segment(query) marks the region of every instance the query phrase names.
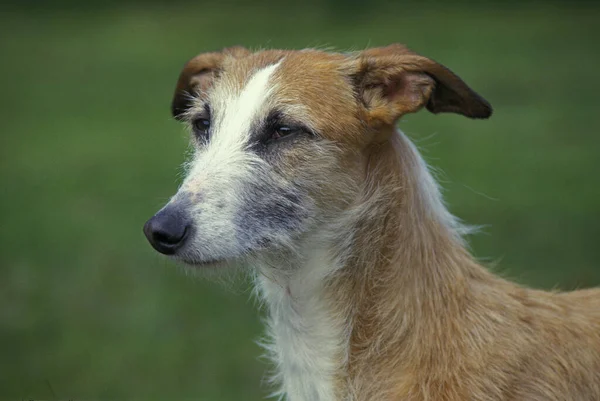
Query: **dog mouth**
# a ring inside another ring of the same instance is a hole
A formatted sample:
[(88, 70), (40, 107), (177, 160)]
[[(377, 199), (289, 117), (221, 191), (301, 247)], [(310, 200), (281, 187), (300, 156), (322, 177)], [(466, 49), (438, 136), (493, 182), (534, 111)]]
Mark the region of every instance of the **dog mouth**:
[(242, 266), (246, 266), (249, 260), (253, 260), (261, 254), (261, 252), (267, 249), (266, 245), (270, 244), (271, 240), (262, 243), (260, 247), (245, 248), (241, 251), (211, 258), (199, 258), (195, 255), (184, 254), (178, 255), (174, 255), (175, 260), (191, 268), (204, 269), (215, 269), (237, 267)]
[(212, 259), (202, 260), (183, 258), (176, 258), (181, 262), (188, 266), (195, 268), (199, 268), (219, 267), (227, 265), (230, 261), (227, 259)]
[(245, 252), (240, 254), (220, 255), (213, 257), (202, 258), (197, 255), (185, 255), (187, 254), (176, 255), (173, 259), (177, 262), (182, 264), (192, 269), (196, 269), (200, 270), (205, 269), (226, 269), (238, 266), (242, 263), (243, 265), (248, 253)]

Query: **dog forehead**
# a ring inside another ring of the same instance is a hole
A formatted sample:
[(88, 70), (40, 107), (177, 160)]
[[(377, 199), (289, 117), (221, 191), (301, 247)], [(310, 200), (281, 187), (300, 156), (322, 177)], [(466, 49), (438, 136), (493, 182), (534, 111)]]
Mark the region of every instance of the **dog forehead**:
[(340, 53), (331, 53), (314, 50), (264, 50), (240, 58), (230, 57), (224, 62), (221, 84), (241, 92), (255, 73), (275, 64), (279, 65), (277, 71), (273, 74), (272, 83), (281, 86), (286, 92), (280, 94), (301, 99), (302, 95), (313, 95), (326, 89), (330, 93), (347, 94), (349, 81), (341, 72), (343, 63), (348, 59)]
[(349, 131), (353, 132), (359, 122), (357, 117), (359, 113), (358, 105), (352, 76), (345, 70), (348, 63), (347, 57), (340, 53), (329, 53), (317, 51), (298, 51), (287, 55), (281, 62), (273, 76), (273, 80), (277, 85), (276, 95), (278, 103), (290, 106), (291, 113), (299, 109), (304, 110), (305, 116), (318, 133), (330, 139), (343, 142), (351, 138)]
[(218, 122), (227, 124), (224, 128), (234, 129), (231, 122), (237, 122), (243, 125), (235, 128), (242, 134), (246, 133), (249, 124), (261, 116), (268, 107), (272, 92), (273, 84), (272, 75), (277, 68), (283, 56), (277, 52), (270, 52), (266, 54), (254, 54), (241, 58), (230, 57), (226, 58), (219, 72), (217, 81), (208, 95), (208, 103)]
[[(268, 50), (254, 53), (242, 58), (229, 58), (224, 65), (220, 81), (215, 91), (215, 98), (223, 100), (223, 106), (249, 91), (252, 86), (256, 92), (257, 76), (263, 76), (261, 93), (269, 95), (260, 97), (263, 107), (254, 107), (256, 117), (269, 112), (265, 108), (276, 109), (305, 124), (329, 139), (343, 142), (352, 138), (350, 134), (358, 124), (358, 106), (351, 76), (345, 72), (344, 67), (348, 61), (348, 57), (340, 53), (331, 53), (315, 50), (284, 51), (280, 50)], [(249, 101), (254, 101), (248, 96), (242, 96)]]
[(231, 56), (225, 59), (221, 68), (219, 83), (218, 87), (241, 92), (248, 83), (251, 78), (258, 72), (268, 67), (278, 63), (284, 58), (287, 52), (279, 50), (270, 50), (251, 54), (244, 57), (235, 57)]
[(327, 105), (335, 106), (339, 103), (353, 100), (353, 92), (351, 84), (351, 77), (345, 75), (342, 67), (344, 59), (342, 55), (333, 53), (315, 52), (294, 52), (283, 59), (274, 77), (281, 89), (279, 94), (301, 101), (309, 101), (317, 103), (320, 110), (327, 109)]

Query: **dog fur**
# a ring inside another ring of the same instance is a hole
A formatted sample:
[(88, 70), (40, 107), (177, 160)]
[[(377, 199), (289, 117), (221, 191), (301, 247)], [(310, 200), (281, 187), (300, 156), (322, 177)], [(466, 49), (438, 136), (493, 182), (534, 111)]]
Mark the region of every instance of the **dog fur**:
[[(254, 52), (238, 47), (199, 55), (186, 64), (179, 78), (172, 106), (173, 116), (191, 126), (195, 151), (182, 186), (166, 207), (182, 210), (190, 222), (190, 233), (173, 257), (198, 269), (234, 264), (253, 269), (259, 294), (268, 307), (269, 353), (276, 367), (281, 396), (291, 401), (600, 400), (600, 290), (592, 289), (565, 293), (531, 290), (494, 275), (475, 261), (462, 238), (468, 230), (446, 210), (436, 183), (412, 142), (395, 127), (400, 116), (425, 108), (434, 113), (453, 112), (472, 118), (488, 118), (492, 111), (490, 105), (447, 68), (398, 44), (352, 53), (268, 50)], [(197, 120), (211, 128), (197, 130)]]

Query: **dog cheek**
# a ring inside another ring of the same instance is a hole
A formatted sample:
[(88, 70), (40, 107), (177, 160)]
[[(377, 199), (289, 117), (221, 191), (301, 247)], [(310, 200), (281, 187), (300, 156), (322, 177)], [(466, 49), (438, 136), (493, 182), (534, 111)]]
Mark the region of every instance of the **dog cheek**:
[(270, 190), (253, 191), (252, 198), (247, 200), (237, 214), (235, 222), (239, 242), (248, 248), (259, 248), (276, 243), (285, 243), (295, 235), (305, 231), (310, 219), (310, 202), (296, 190), (292, 189), (275, 191), (271, 188)]

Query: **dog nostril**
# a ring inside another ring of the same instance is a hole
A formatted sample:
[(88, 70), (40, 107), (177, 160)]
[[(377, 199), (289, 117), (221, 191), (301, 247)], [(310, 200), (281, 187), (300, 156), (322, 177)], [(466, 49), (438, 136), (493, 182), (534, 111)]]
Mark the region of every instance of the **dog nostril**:
[(159, 231), (153, 232), (153, 236), (156, 241), (164, 244), (173, 245), (178, 244), (183, 238), (187, 232), (187, 228), (184, 228), (183, 232), (179, 233), (179, 232), (175, 233)]

